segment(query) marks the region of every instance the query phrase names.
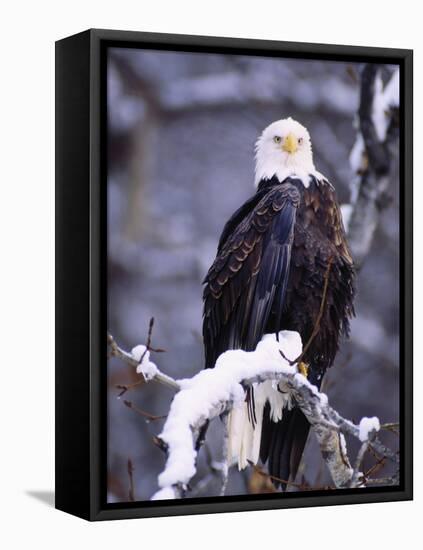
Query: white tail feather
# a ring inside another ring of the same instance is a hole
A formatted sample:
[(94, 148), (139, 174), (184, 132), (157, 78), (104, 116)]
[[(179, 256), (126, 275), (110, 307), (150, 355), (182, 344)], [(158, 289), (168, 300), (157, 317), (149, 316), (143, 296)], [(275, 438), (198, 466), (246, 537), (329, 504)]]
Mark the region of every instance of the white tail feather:
[(243, 469), (248, 465), (249, 461), (255, 464), (258, 462), (260, 449), (263, 416), (264, 406), (268, 400), (270, 407), (271, 419), (276, 422), (282, 419), (282, 412), (285, 407), (291, 408), (290, 397), (288, 393), (282, 393), (269, 381), (266, 382), (253, 385), (254, 395), (256, 422), (254, 428), (252, 423), (249, 419), (248, 412), (247, 403), (243, 402), (237, 406), (233, 408), (229, 415), (228, 428), (228, 463), (231, 465), (237, 462), (239, 470)]

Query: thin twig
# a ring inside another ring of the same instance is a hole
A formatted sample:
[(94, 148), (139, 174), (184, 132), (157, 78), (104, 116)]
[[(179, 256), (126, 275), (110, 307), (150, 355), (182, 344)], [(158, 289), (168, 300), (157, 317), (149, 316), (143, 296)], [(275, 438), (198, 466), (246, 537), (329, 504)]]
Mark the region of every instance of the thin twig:
[(136, 387), (140, 385), (144, 385), (146, 383), (144, 377), (141, 378), (141, 379), (133, 383), (129, 384), (117, 384), (115, 385), (116, 389), (117, 389), (121, 390), (117, 396), (118, 398), (122, 397), (125, 393)]
[(148, 350), (149, 351), (150, 351), (158, 353), (162, 353), (167, 351), (161, 348), (153, 348), (151, 345), (152, 337), (152, 333), (154, 325), (155, 319), (154, 317), (150, 317), (149, 325), (147, 337), (147, 341), (145, 346), (146, 348), (141, 357), (139, 362), (142, 363)]
[(167, 418), (167, 415), (160, 416), (154, 415), (145, 411), (141, 409), (135, 405), (130, 401), (125, 400), (123, 401), (124, 405), (138, 413), (140, 415), (147, 419), (147, 421), (154, 421)]
[(380, 470), (385, 464), (386, 462), (386, 458), (384, 457), (380, 457), (377, 461), (370, 469), (363, 473), (363, 477), (366, 481), (370, 476), (370, 475), (374, 474)]
[[(131, 353), (128, 352), (119, 347), (112, 335), (109, 333), (107, 337), (107, 341), (110, 348), (110, 352), (112, 356), (121, 358), (126, 364), (136, 369), (140, 362), (136, 360)], [(180, 386), (177, 380), (176, 380), (157, 369), (155, 376), (151, 379), (156, 382), (160, 383), (174, 390), (180, 390)]]
[(130, 458), (128, 458), (127, 464), (127, 468), (129, 480), (129, 491), (128, 498), (131, 502), (135, 501), (134, 487), (133, 474), (133, 470), (134, 470), (132, 462)]
[(269, 479), (288, 486), (296, 487), (302, 491), (325, 490), (334, 490), (335, 488), (331, 486), (314, 487), (307, 485), (303, 483), (297, 483), (290, 480), (285, 480), (273, 475), (269, 474), (265, 472), (258, 466), (250, 461), (248, 461), (250, 465), (254, 470), (256, 472), (260, 475)]
[(381, 425), (380, 428), (382, 430), (386, 430), (391, 432), (395, 434), (395, 435), (399, 435), (400, 426), (398, 422), (394, 423), (386, 423)]

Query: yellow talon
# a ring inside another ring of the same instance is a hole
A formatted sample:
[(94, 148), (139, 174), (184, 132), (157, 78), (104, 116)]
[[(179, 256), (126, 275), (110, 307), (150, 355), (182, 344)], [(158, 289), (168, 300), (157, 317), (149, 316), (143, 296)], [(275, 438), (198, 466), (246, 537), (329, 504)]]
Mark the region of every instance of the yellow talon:
[(298, 370), (300, 374), (307, 378), (308, 377), (309, 365), (303, 362), (300, 362), (298, 365)]

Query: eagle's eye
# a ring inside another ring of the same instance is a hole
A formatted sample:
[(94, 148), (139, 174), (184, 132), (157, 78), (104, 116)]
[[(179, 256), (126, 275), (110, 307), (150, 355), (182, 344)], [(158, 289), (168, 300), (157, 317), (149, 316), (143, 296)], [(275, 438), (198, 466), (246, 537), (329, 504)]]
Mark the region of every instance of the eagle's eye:
[(280, 136), (274, 136), (273, 141), (277, 144), (281, 143), (282, 139)]
[(300, 146), (303, 142), (303, 138), (301, 137), (299, 138), (298, 139), (298, 143)]

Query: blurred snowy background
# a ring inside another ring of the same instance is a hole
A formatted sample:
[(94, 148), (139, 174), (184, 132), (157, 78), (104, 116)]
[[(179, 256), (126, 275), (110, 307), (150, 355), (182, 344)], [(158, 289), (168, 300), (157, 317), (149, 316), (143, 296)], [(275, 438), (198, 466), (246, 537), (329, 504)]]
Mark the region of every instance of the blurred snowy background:
[[(335, 185), (341, 203), (349, 201), (349, 185), (353, 177), (348, 158), (356, 136), (353, 123), (359, 96), (358, 64), (128, 49), (110, 49), (108, 63), (108, 278), (108, 326), (118, 343), (127, 349), (145, 342), (149, 319), (154, 316), (153, 346), (166, 348), (166, 352), (152, 357), (162, 370), (177, 378), (190, 377), (204, 367), (201, 333), (202, 313), (202, 280), (214, 257), (219, 235), (227, 218), (253, 193), (254, 143), (263, 128), (276, 119), (292, 116), (310, 129), (316, 166)], [(378, 416), (382, 422), (399, 420), (399, 243), (398, 178), (396, 174), (390, 186), (391, 204), (383, 212), (373, 245), (358, 278), (357, 316), (352, 325), (351, 340), (343, 343), (335, 365), (327, 374), (323, 387), (334, 407), (344, 416), (358, 421), (362, 416)], [(135, 372), (115, 358), (108, 363), (108, 498), (110, 502), (128, 501), (128, 459), (132, 461), (135, 500), (149, 499), (157, 488), (157, 477), (164, 465), (164, 455), (151, 441), (160, 431), (163, 420), (148, 422), (123, 400), (154, 415), (165, 415), (173, 392), (155, 384), (136, 387), (119, 399), (116, 385), (136, 382)], [(220, 458), (219, 420), (214, 422), (208, 433), (208, 448), (201, 451), (198, 478), (206, 483), (192, 496), (211, 496), (217, 493), (209, 463)], [(298, 477), (312, 487), (331, 484), (311, 434)], [(240, 473), (231, 469), (227, 495), (267, 490), (250, 470)], [(397, 449), (397, 435), (390, 435), (384, 440)], [(380, 476), (392, 473), (388, 468), (379, 471)], [(373, 463), (367, 458), (363, 469)], [(386, 67), (386, 78), (393, 70)]]

